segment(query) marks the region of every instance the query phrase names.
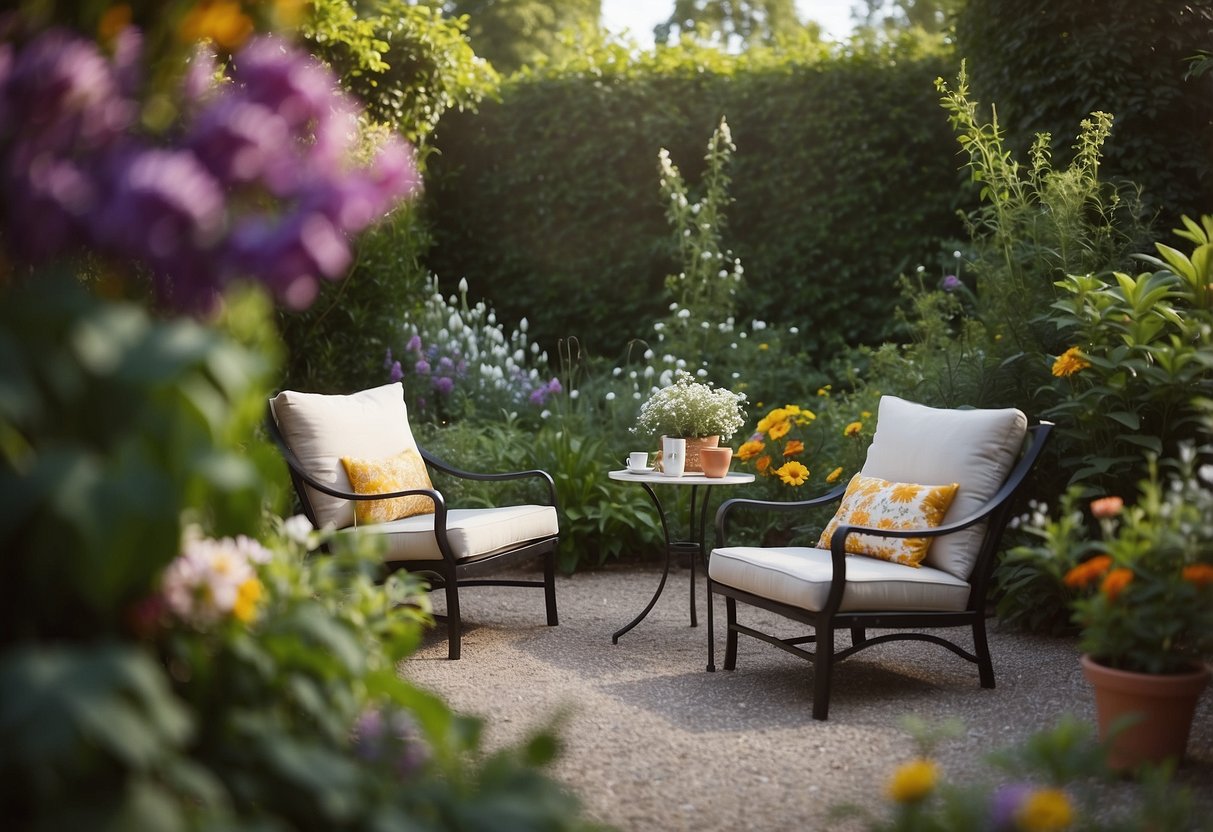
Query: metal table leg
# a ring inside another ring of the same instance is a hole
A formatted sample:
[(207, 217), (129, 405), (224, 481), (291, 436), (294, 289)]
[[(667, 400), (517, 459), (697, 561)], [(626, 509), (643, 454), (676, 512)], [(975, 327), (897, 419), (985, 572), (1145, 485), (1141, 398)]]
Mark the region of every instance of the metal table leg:
[(709, 501), (705, 495), (701, 505), (698, 529), (695, 522), (695, 511), (698, 486), (691, 486), (691, 505), (688, 525), (691, 540), (672, 541), (666, 516), (660, 501), (655, 492), (648, 483), (640, 483), (650, 497), (656, 508), (662, 527), (665, 544), (665, 559), (662, 576), (654, 594), (644, 609), (632, 621), (612, 635), (612, 643), (617, 644), (619, 638), (640, 623), (651, 611), (664, 589), (668, 576), (672, 559), (684, 553), (689, 556), (691, 566), (690, 575), (690, 626), (697, 627), (697, 616), (695, 600), (696, 566), (697, 561), (706, 557), (703, 544)]

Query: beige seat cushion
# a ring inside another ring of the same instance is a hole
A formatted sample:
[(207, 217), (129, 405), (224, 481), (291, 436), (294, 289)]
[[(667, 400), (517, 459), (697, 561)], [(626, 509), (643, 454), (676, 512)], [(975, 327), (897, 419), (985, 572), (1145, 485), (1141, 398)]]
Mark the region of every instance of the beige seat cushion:
[[(523, 542), (555, 536), (559, 530), (556, 510), (553, 506), (521, 505), (496, 508), (450, 509), (447, 514), (448, 539), (457, 560), (473, 560), (511, 548)], [(342, 533), (377, 534), (387, 538), (386, 561), (409, 560), (442, 560), (434, 531), (434, 514), (426, 514), (349, 529)]]
[[(378, 460), (396, 456), (407, 450), (416, 450), (416, 444), (409, 425), (402, 384), (395, 383), (347, 395), (331, 395), (283, 391), (271, 400), (271, 408), (285, 440), (310, 475), (321, 482), (347, 492), (354, 490), (340, 461), (342, 457)], [(355, 523), (352, 502), (329, 496), (307, 486), (308, 498), (315, 512), (318, 525), (344, 528)]]
[[(713, 550), (709, 562), (709, 574), (712, 580), (758, 596), (814, 612), (820, 611), (826, 602), (832, 575), (831, 555), (827, 550), (804, 547), (770, 548), (752, 547), (728, 547)], [(887, 610), (910, 611), (964, 611), (971, 591), (969, 584), (945, 571), (924, 564), (916, 568), (865, 556), (847, 556), (846, 590), (839, 611)]]
[[(1028, 423), (1025, 414), (1014, 408), (987, 410), (955, 410), (931, 408), (890, 396), (882, 396), (879, 406), (877, 428), (862, 471), (863, 475), (898, 482), (923, 483), (959, 483), (958, 491), (942, 522), (946, 525), (972, 515), (996, 493), (1020, 455)], [(923, 563), (965, 580), (970, 577), (987, 525), (983, 523), (934, 540)]]

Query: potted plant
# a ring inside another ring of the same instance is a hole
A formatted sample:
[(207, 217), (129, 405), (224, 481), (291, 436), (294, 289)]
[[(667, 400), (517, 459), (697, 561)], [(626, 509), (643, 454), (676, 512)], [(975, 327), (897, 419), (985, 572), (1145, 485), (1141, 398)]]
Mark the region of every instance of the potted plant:
[(1198, 468), (1191, 447), (1183, 449), (1168, 475), (1160, 480), (1157, 463), (1151, 463), (1149, 478), (1141, 483), (1139, 501), (1128, 508), (1118, 496), (1098, 498), (1089, 507), (1103, 534), (1089, 549), (1098, 552), (1070, 569), (1063, 581), (1079, 595), (1073, 603), (1075, 623), (1080, 626), (1083, 672), (1094, 688), (1100, 731), (1110, 743), (1109, 764), (1120, 770), (1182, 757), (1197, 699), (1211, 676), (1206, 660), (1213, 650), (1213, 495), (1208, 486), (1213, 480), (1213, 466)]
[(705, 382), (699, 382), (689, 373), (679, 369), (672, 384), (658, 390), (641, 406), (633, 432), (642, 436), (679, 438), (687, 440), (686, 457), (686, 471), (699, 471), (698, 452), (703, 447), (716, 447), (720, 440), (728, 441), (745, 423), (745, 394), (732, 392)]

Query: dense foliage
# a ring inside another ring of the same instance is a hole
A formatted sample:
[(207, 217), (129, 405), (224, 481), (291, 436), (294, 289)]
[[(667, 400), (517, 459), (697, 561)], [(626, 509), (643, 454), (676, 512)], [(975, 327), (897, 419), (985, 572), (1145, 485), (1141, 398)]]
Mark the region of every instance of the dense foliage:
[(1117, 125), (1105, 160), (1107, 177), (1128, 177), (1142, 186), (1145, 202), (1172, 224), (1180, 214), (1205, 212), (1213, 202), (1213, 154), (1207, 140), (1213, 121), (1213, 77), (1185, 77), (1185, 61), (1213, 43), (1213, 9), (1207, 4), (1171, 0), (1143, 3), (1132, 0), (1084, 0), (1048, 4), (1037, 0), (967, 0), (956, 21), (958, 54), (969, 57), (975, 91), (984, 100), (996, 101), (1013, 147), (1024, 153), (1038, 131), (1052, 134), (1051, 150), (1062, 153), (1072, 125), (1096, 109), (1115, 114)]
[(678, 271), (678, 252), (667, 235), (655, 158), (660, 147), (682, 162), (687, 181), (698, 182), (702, 168), (684, 161), (696, 158), (704, 136), (726, 116), (737, 148), (731, 168), (733, 203), (724, 243), (744, 261), (751, 290), (739, 299), (739, 317), (797, 323), (802, 347), (819, 355), (846, 342), (874, 342), (889, 334), (896, 274), (931, 256), (941, 240), (960, 233), (954, 213), (959, 197), (947, 131), (929, 89), (934, 78), (947, 71), (948, 57), (913, 40), (829, 56), (821, 44), (806, 40), (780, 50), (753, 50), (739, 57), (687, 46), (633, 57), (624, 47), (586, 45), (580, 60), (515, 77), (502, 88), (502, 99), (473, 114), (448, 114), (435, 137), (442, 154), (431, 162), (427, 192), (436, 242), (428, 263), (446, 281), (467, 277), (473, 297), (489, 296), (507, 319), (530, 318), (533, 336), (548, 349), (561, 337), (576, 336), (591, 355), (615, 355), (664, 311), (663, 278)]

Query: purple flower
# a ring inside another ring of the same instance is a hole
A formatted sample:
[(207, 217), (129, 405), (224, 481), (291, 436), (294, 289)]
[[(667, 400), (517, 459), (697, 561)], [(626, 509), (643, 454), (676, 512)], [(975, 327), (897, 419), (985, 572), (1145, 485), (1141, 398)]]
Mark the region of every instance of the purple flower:
[[(67, 150), (73, 147), (97, 148), (111, 141), (133, 121), (134, 103), (120, 96), (114, 70), (94, 44), (61, 29), (49, 29), (25, 47), (13, 61), (3, 89), (5, 126), (18, 127), (31, 140), (26, 147), (39, 153)], [(30, 163), (28, 159), (15, 161), (19, 164)]]
[(399, 361), (394, 361), (391, 366), (389, 376), (392, 383), (401, 381), (405, 376)]
[(335, 82), (331, 75), (316, 61), (290, 49), (284, 41), (271, 37), (259, 37), (252, 41), (234, 57), (233, 77), (250, 100), (264, 105), (281, 115), (292, 128), (302, 128), (313, 122), (322, 122), (328, 117), (333, 101)]
[(531, 391), (528, 398), (531, 403), (537, 406), (541, 406), (545, 403), (547, 395), (547, 388), (543, 386), (540, 386)]
[(73, 162), (48, 156), (39, 156), (37, 164), (15, 173), (8, 186), (12, 200), (21, 205), (21, 210), (12, 212), (13, 232), (10, 243), (19, 255), (31, 260), (47, 259), (59, 251), (78, 246), (85, 235), (85, 219), (95, 207), (97, 196), (95, 182)]
[(418, 334), (413, 334), (406, 345), (406, 351), (408, 351), (420, 354), (422, 346), (422, 342)]
[(443, 395), (450, 395), (454, 387), (454, 381), (450, 377), (444, 376), (434, 378), (433, 385), (436, 391)]
[(284, 163), (283, 148), (289, 144), (290, 136), (286, 121), (273, 111), (259, 104), (229, 97), (220, 99), (204, 109), (187, 135), (186, 142), (215, 177), (223, 181), (245, 183), (256, 181), (265, 174), (271, 165)]
[(554, 377), (548, 382), (547, 389), (548, 393), (555, 394), (562, 392), (563, 389), (558, 379)]
[(941, 285), (942, 289), (947, 292), (952, 292), (958, 289), (963, 285), (961, 280), (955, 275), (949, 274), (943, 278)]
[(414, 371), (419, 375), (428, 375), (431, 371), (431, 365), (424, 359), (419, 359), (414, 366)]
[(306, 308), (313, 300), (318, 290), (318, 276), (333, 278), (341, 276), (349, 264), (351, 257), (348, 242), (322, 214), (290, 216), (275, 226), (264, 220), (257, 221), (249, 220), (232, 235), (233, 262), (239, 271), (256, 276), (266, 283), (285, 304), (294, 309)]
[(217, 60), (213, 50), (199, 43), (190, 58), (181, 83), (181, 93), (184, 100), (190, 104), (199, 104), (216, 88), (215, 77), (217, 66)]
[(1016, 828), (1015, 815), (1023, 804), (1036, 790), (1034, 786), (1024, 783), (1017, 783), (1000, 787), (991, 796), (989, 805), (991, 828), (995, 830), (1012, 830)]

